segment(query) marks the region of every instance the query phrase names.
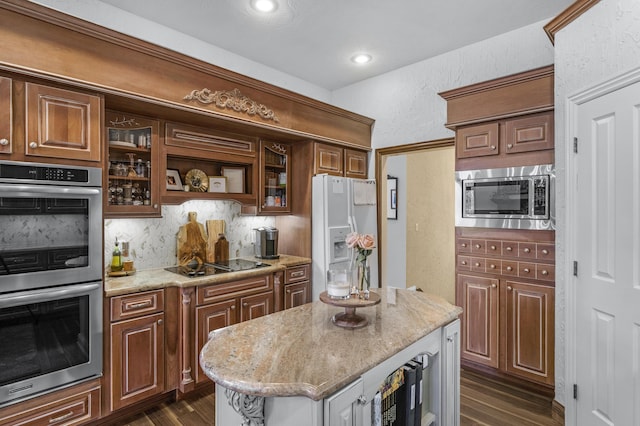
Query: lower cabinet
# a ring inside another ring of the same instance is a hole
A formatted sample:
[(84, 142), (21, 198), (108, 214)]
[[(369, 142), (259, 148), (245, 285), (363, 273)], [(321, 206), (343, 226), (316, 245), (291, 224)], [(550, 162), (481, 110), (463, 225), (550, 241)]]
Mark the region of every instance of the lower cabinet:
[(111, 363), (110, 367), (111, 403), (111, 412), (135, 403), (165, 391), (164, 332), (164, 295), (163, 290), (159, 290), (115, 297), (111, 298), (110, 351)]
[(95, 422), (100, 417), (101, 411), (101, 391), (100, 380), (98, 379), (81, 384), (15, 405), (0, 410), (0, 424), (6, 426), (39, 426), (44, 425), (65, 426), (89, 424)]
[(310, 264), (305, 264), (286, 268), (284, 276), (284, 309), (288, 309), (311, 302)]
[(458, 274), (457, 290), (459, 306), (463, 307), (462, 322), (463, 330), (461, 352), (462, 359), (493, 368), (504, 373), (531, 381), (552, 386), (554, 382), (554, 287), (518, 279), (512, 280), (491, 278), (469, 274)]

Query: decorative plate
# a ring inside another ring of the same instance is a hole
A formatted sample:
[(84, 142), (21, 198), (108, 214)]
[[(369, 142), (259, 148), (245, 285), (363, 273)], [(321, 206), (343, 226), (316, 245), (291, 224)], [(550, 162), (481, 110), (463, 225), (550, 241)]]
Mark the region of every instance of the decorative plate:
[(185, 177), (186, 184), (190, 185), (190, 190), (197, 192), (207, 192), (209, 184), (209, 180), (207, 174), (201, 170), (197, 169), (193, 169), (188, 171)]

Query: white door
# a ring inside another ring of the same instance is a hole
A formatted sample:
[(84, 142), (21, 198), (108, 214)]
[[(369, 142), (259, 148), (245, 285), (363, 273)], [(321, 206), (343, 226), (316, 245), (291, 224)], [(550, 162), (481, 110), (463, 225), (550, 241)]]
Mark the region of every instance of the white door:
[(575, 353), (577, 390), (576, 413), (576, 425), (603, 425), (640, 426), (640, 141), (640, 81), (588, 101), (577, 107), (578, 153), (574, 155), (576, 191), (575, 206), (575, 243), (578, 271), (575, 281), (576, 309), (576, 330)]

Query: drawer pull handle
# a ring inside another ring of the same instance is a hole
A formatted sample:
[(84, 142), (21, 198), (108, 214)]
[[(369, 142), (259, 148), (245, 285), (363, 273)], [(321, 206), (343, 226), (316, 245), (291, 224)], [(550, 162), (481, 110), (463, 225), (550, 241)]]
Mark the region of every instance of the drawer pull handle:
[(0, 139), (0, 145), (3, 146), (7, 146), (9, 143), (8, 139), (4, 138)]
[(526, 273), (530, 273), (530, 269), (528, 268), (524, 268), (524, 272)]
[(531, 249), (530, 251), (530, 248), (527, 247), (522, 250), (526, 253), (530, 253)]
[(543, 249), (542, 252), (542, 254), (546, 255), (550, 253), (549, 252), (547, 249)]
[(478, 249), (482, 248), (481, 247), (481, 245), (479, 244), (475, 244), (475, 248)]
[(366, 396), (362, 395), (360, 395), (357, 399), (358, 404), (361, 405), (366, 405), (367, 401), (367, 400)]
[(512, 289), (512, 287), (511, 286), (507, 286), (507, 290), (511, 291)]
[(152, 301), (151, 300), (147, 300), (147, 301), (129, 304), (127, 304), (126, 309), (137, 309), (150, 306), (152, 305)]
[(481, 263), (477, 262), (475, 263), (475, 267), (480, 267), (481, 265)]
[(463, 265), (467, 265), (467, 262), (465, 261), (461, 261), (462, 266)]
[(548, 271), (547, 270), (543, 270), (542, 269), (541, 274), (545, 276), (548, 275)]
[(495, 269), (496, 267), (496, 265), (495, 264), (491, 264), (490, 267), (491, 269)]
[(496, 250), (496, 246), (494, 245), (492, 245), (491, 244), (490, 249), (495, 251)]
[(289, 275), (291, 275), (291, 277), (295, 277), (304, 276), (305, 272), (306, 271), (296, 271), (298, 272), (293, 272)]
[(65, 414), (55, 418), (50, 418), (49, 420), (49, 424), (57, 423), (67, 419), (75, 415), (73, 411), (69, 411), (69, 412)]
[(506, 270), (508, 271), (512, 271), (514, 269), (510, 266), (507, 266)]
[(512, 247), (508, 246), (506, 247), (506, 251), (512, 251), (513, 250)]

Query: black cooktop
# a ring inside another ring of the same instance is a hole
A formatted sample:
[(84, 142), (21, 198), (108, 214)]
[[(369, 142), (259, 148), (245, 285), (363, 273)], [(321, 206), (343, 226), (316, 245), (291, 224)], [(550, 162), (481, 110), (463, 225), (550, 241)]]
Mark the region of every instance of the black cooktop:
[(185, 276), (193, 277), (206, 276), (253, 269), (269, 266), (269, 264), (238, 258), (216, 263), (204, 263), (200, 265), (196, 263), (183, 266), (177, 266), (165, 268), (165, 270)]

